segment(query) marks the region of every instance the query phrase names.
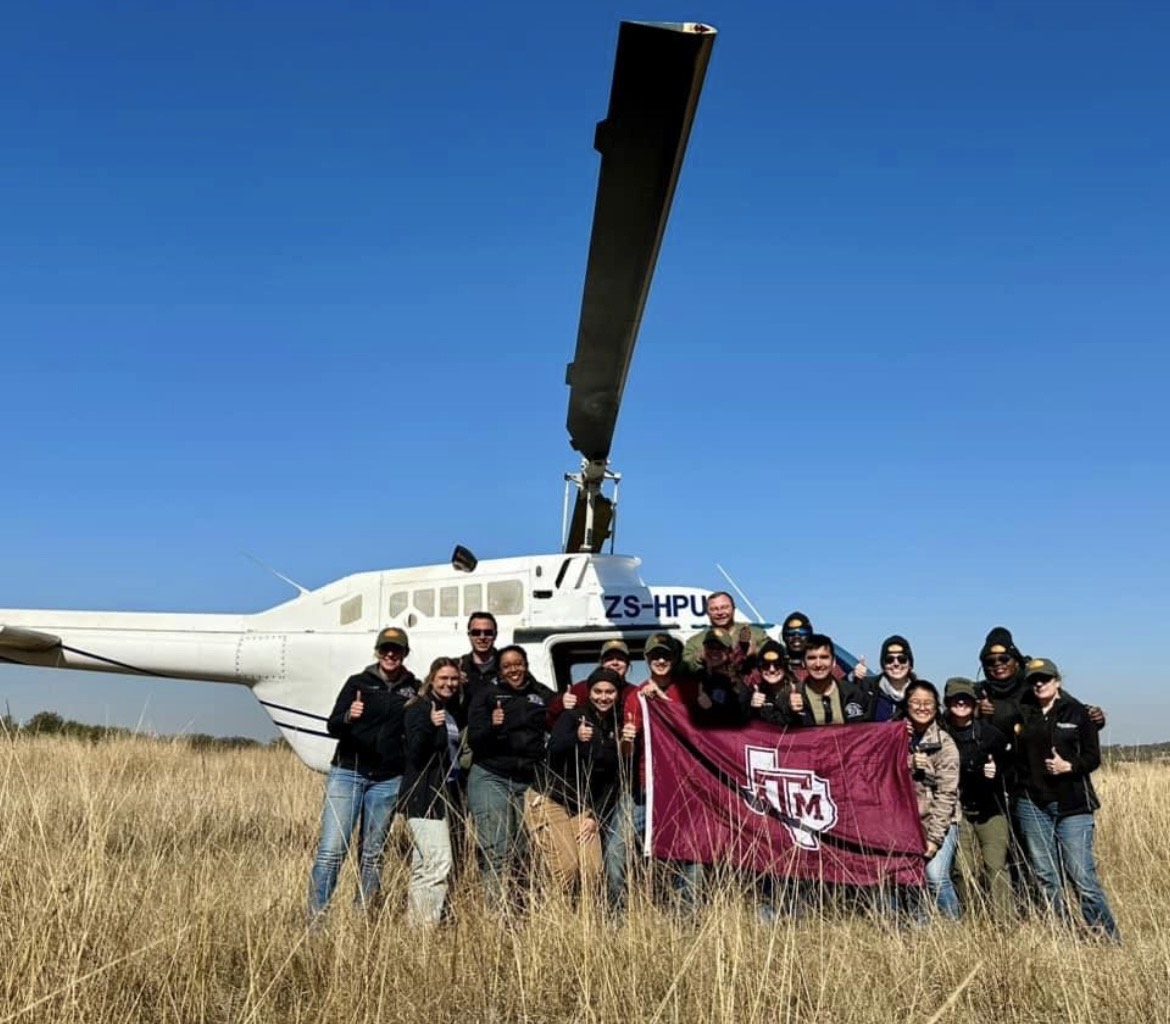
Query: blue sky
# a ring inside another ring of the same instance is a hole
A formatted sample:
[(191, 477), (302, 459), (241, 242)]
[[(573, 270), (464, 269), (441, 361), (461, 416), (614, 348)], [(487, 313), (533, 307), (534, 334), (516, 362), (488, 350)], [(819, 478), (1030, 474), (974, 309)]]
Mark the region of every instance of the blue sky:
[[(572, 356), (597, 169), (592, 127), (605, 113), (618, 20), (705, 19), (720, 29), (618, 425), (612, 458), (624, 477), (618, 549), (642, 556), (647, 581), (718, 587), (721, 561), (769, 617), (798, 607), (873, 664), (883, 635), (905, 632), (927, 677), (971, 674), (986, 629), (1009, 624), (1026, 651), (1056, 658), (1075, 694), (1108, 707), (1111, 742), (1170, 740), (1170, 676), (1165, 666), (1170, 485), (1161, 399), (1170, 311), (1169, 8), (1149, 3), (762, 4), (714, 1), (702, 9), (584, 3), (419, 6), (309, 3), (65, 3), (6, 11), (0, 36), (0, 323), (4, 452), (0, 606), (251, 612), (285, 599), (289, 590), (240, 555), (245, 550), (311, 587), (353, 571), (443, 561), (456, 540), (486, 557), (556, 549), (563, 472), (576, 467), (565, 433), (564, 366)], [(46, 708), (85, 720), (271, 737), (267, 718), (244, 689), (0, 668), (0, 696), (19, 719)]]

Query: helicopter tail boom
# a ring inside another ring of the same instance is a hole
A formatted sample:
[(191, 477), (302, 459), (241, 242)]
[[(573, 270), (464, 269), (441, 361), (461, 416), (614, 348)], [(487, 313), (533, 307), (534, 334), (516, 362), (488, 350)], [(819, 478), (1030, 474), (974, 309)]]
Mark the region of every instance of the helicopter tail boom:
[(0, 615), (0, 659), (10, 664), (144, 676), (248, 684), (258, 677), (245, 675), (241, 662), (242, 638), (248, 635), (243, 628), (243, 616), (193, 615), (154, 613), (56, 612), (2, 611)]

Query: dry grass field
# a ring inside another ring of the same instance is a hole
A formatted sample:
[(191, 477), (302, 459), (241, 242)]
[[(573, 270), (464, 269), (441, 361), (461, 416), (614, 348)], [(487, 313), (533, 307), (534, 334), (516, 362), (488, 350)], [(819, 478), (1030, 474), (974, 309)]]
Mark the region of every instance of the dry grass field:
[(502, 923), (478, 911), (475, 891), (460, 892), (458, 924), (427, 935), (406, 930), (400, 909), (406, 881), (396, 853), (387, 865), (387, 906), (370, 919), (349, 909), (355, 875), (348, 865), (327, 930), (307, 933), (303, 911), (323, 781), (281, 749), (194, 753), (185, 745), (130, 739), (93, 745), (64, 738), (20, 738), (0, 740), (0, 949), (0, 1022), (231, 1022), (241, 1024), (542, 1021), (653, 1022), (855, 1021), (1106, 1022), (1170, 1021), (1170, 767), (1124, 764), (1101, 772), (1098, 853), (1126, 943), (1114, 949), (1077, 941), (1033, 920), (1004, 931), (979, 920), (902, 932), (864, 918), (815, 918), (764, 927), (735, 895), (723, 896), (694, 920), (677, 921), (651, 907), (635, 908), (619, 926), (553, 899), (520, 920)]

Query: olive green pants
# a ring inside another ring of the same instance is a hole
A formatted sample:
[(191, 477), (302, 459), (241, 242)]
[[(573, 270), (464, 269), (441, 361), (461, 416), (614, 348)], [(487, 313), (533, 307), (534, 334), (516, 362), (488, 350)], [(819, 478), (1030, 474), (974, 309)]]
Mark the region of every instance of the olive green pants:
[(1014, 915), (1014, 902), (1007, 863), (1010, 838), (1010, 827), (1006, 815), (1000, 814), (976, 824), (964, 818), (961, 824), (959, 850), (956, 863), (961, 904), (966, 912), (988, 911), (999, 922), (1008, 922)]

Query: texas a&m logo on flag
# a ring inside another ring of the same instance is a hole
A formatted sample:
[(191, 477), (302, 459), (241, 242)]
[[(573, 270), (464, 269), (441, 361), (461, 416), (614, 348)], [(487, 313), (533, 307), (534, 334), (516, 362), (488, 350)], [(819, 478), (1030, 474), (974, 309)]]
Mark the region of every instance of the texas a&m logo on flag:
[(780, 767), (777, 748), (746, 745), (745, 749), (747, 785), (741, 788), (744, 799), (750, 810), (759, 815), (769, 814), (769, 807), (778, 815), (795, 844), (805, 850), (818, 850), (821, 844), (820, 834), (833, 828), (838, 819), (837, 806), (832, 797), (830, 782), (809, 769)]

